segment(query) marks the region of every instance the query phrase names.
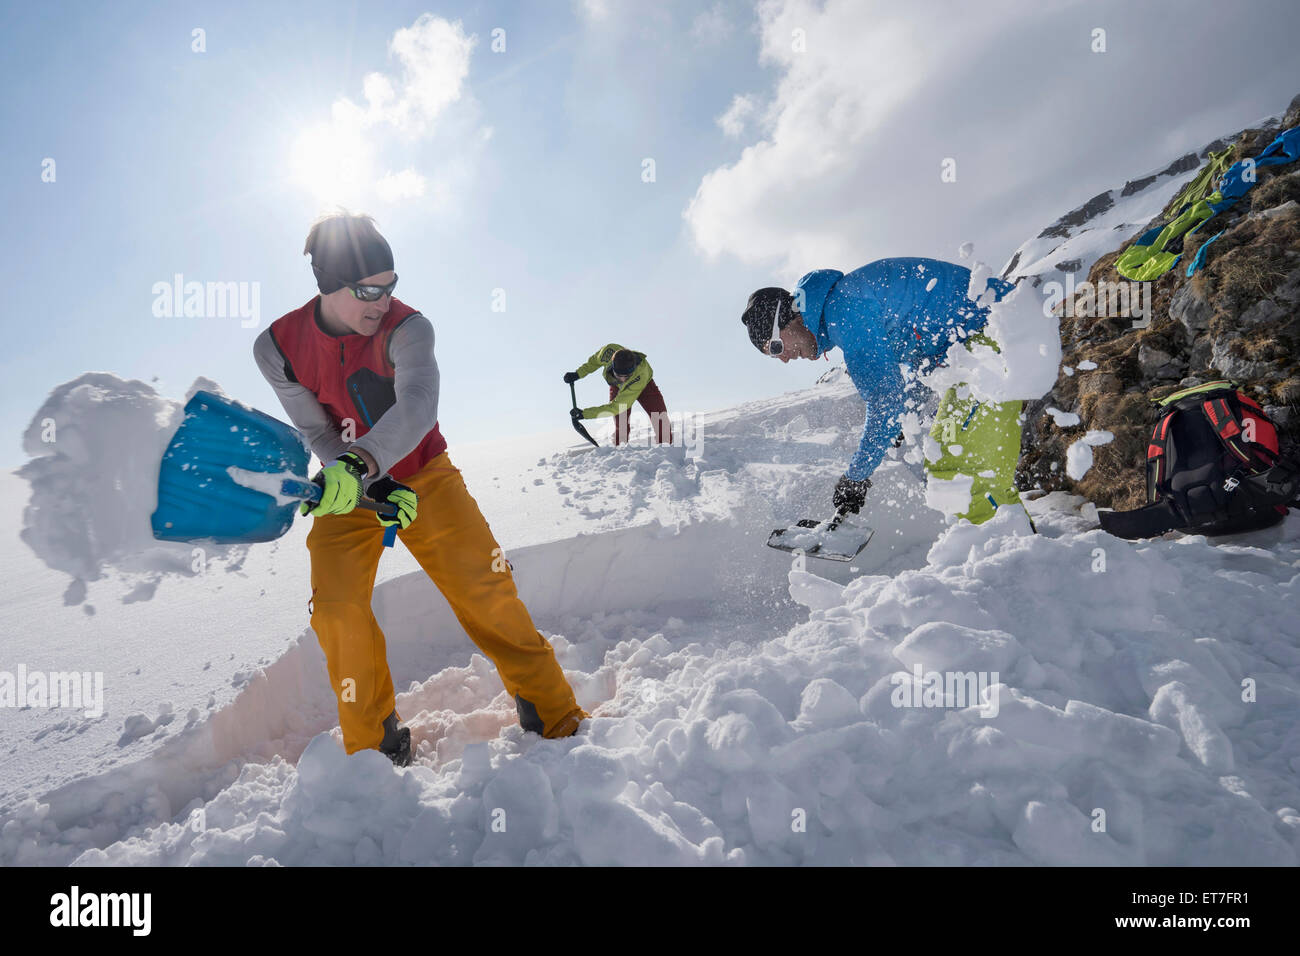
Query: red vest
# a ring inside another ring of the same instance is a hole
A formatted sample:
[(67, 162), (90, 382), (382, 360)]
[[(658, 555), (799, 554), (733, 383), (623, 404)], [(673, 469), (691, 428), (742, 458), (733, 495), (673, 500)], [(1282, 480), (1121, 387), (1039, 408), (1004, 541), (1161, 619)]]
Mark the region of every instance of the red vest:
[[(366, 434), (396, 401), (394, 386), (395, 372), (388, 349), (393, 331), (418, 311), (393, 298), (374, 335), (347, 334), (333, 337), (322, 330), (316, 323), (319, 296), (304, 306), (277, 319), (271, 326), (271, 336), (284, 359), (288, 379), (301, 384), (315, 395), (341, 432), (347, 419), (352, 421), (357, 439)], [(410, 454), (388, 470), (397, 481), (409, 478), (447, 448), (436, 421)]]

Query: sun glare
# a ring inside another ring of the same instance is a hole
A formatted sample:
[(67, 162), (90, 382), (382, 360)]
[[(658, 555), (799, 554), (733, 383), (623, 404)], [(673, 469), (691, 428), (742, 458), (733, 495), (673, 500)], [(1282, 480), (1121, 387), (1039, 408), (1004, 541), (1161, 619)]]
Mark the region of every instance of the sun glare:
[(294, 140), (290, 154), (290, 176), (294, 182), (324, 204), (345, 204), (357, 202), (368, 182), (372, 156), (363, 132), (357, 128), (336, 122), (306, 128)]

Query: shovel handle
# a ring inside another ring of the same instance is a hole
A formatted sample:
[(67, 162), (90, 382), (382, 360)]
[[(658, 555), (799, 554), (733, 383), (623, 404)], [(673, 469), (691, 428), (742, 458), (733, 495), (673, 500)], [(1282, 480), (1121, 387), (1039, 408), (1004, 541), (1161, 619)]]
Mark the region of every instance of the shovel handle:
[[(321, 488), (313, 482), (286, 480), (282, 483), (281, 493), (285, 495), (315, 502), (320, 500), (321, 494)], [(387, 502), (378, 502), (364, 497), (357, 502), (357, 508), (374, 512), (382, 517), (389, 518), (397, 517), (398, 512), (397, 507)]]
[[(315, 481), (305, 482), (285, 479), (282, 483), (281, 494), (313, 501), (319, 501), (323, 489)], [(398, 514), (398, 507), (389, 503), (382, 503), (366, 498), (361, 498), (355, 507), (364, 510), (372, 511), (385, 518), (395, 518)], [(393, 547), (396, 539), (397, 524), (386, 526), (382, 544), (387, 548)]]

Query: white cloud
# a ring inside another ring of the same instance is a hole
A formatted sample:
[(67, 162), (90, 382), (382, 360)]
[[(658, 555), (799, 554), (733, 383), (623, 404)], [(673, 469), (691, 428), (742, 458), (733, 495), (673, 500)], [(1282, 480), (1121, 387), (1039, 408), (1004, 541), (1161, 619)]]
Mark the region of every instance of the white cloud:
[(465, 99), (470, 61), (476, 38), (465, 33), (460, 21), (452, 22), (424, 12), (410, 26), (396, 29), (389, 43), (389, 54), (398, 64), (392, 73), (371, 72), (362, 81), (362, 103), (345, 96), (332, 103), (330, 120), (303, 129), (293, 144), (291, 162), (295, 179), (326, 202), (363, 203), (372, 196), (388, 203), (423, 196), (430, 191), (425, 176), (411, 168), (377, 177), (377, 154), (385, 145), (383, 134), (394, 135), (407, 146), (432, 138), (452, 106)]
[(715, 120), (726, 136), (733, 137), (739, 137), (744, 130), (746, 120), (755, 110), (755, 102), (753, 97), (748, 95), (735, 95), (729, 108)]
[[(734, 160), (705, 174), (683, 214), (696, 245), (710, 258), (726, 254), (747, 262), (772, 263), (795, 276), (817, 267), (853, 268), (884, 255), (951, 255), (955, 238), (936, 244), (936, 236), (983, 237), (977, 206), (1014, 189), (1013, 177), (991, 178), (1007, 169), (1014, 137), (1026, 138), (1028, 125), (1036, 123), (1040, 140), (1054, 109), (1058, 123), (1071, 121), (1050, 71), (1016, 77), (1008, 65), (1051, 60), (1043, 34), (1062, 42), (1070, 36), (1060, 2), (1024, 10), (1009, 0), (989, 0), (977, 5), (941, 5), (923, 2), (892, 7), (844, 0), (764, 0), (759, 5), (760, 63), (780, 70), (773, 93), (764, 95), (763, 134)], [(717, 122), (729, 136), (755, 115), (751, 96), (738, 96)], [(961, 157), (962, 188), (940, 184), (940, 162), (947, 156)], [(1045, 222), (1073, 198), (1054, 203)], [(983, 192), (975, 192), (976, 177), (986, 176)]]
[(400, 62), (402, 69), (402, 89), (394, 106), (386, 111), (388, 121), (399, 128), (417, 134), (425, 131), (450, 104), (460, 99), (465, 80), (468, 75), (471, 53), (476, 41), (473, 36), (466, 36), (459, 21), (452, 23), (425, 13), (420, 16), (413, 26), (397, 30), (390, 42), (390, 51)]
[[(843, 187), (866, 155), (880, 148), (871, 141), (884, 121), (941, 61), (954, 39), (938, 29), (926, 31), (886, 9), (847, 0), (829, 0), (821, 10), (815, 0), (790, 0), (760, 4), (761, 60), (784, 70), (768, 115), (772, 125), (768, 137), (744, 150), (737, 161), (706, 174), (684, 215), (698, 244), (711, 257), (726, 252), (748, 261), (782, 259), (830, 265), (851, 260), (851, 240), (830, 235), (820, 211), (845, 201)], [(740, 96), (718, 122), (729, 135), (752, 109), (752, 101)]]
[[(959, 240), (974, 238), (986, 258), (1001, 263), (1023, 241), (1093, 195), (1166, 165), (1181, 155), (1285, 105), (1295, 91), (1294, 77), (1260, 51), (1283, 48), (1281, 24), (1297, 23), (1295, 0), (1257, 0), (1260, 9), (1215, 34), (1216, 61), (1242, 81), (1226, 87), (1215, 74), (1191, 73), (1176, 94), (1149, 103), (1132, 101), (1132, 92), (1154, 76), (1177, 74), (1190, 53), (1206, 46), (1197, 22), (1170, 18), (1164, 6), (1113, 0), (981, 0), (980, 4), (916, 0), (903, 4), (871, 4), (855, 0), (761, 0), (757, 9), (761, 64), (775, 69), (774, 87), (750, 91), (760, 105), (748, 119), (749, 142), (734, 158), (704, 174), (684, 212), (685, 224), (701, 252), (772, 267), (774, 282), (823, 266), (848, 270), (884, 256), (931, 255), (950, 259)], [(1112, 24), (1109, 53), (1092, 52), (1092, 28)], [(717, 121), (729, 134), (742, 117), (729, 111)], [(957, 179), (942, 181), (942, 163), (953, 159)], [(1249, 26), (1260, 21), (1279, 25), (1265, 36)], [(761, 131), (752, 135), (752, 121), (761, 117)]]
[(399, 62), (400, 74), (396, 83), (387, 75), (375, 71), (363, 79), (364, 109), (345, 98), (334, 105), (334, 112), (352, 117), (364, 128), (382, 124), (404, 133), (416, 136), (425, 134), (449, 105), (460, 99), (469, 70), (470, 57), (477, 38), (465, 34), (459, 21), (452, 23), (425, 12), (411, 26), (398, 29), (390, 40), (389, 52)]

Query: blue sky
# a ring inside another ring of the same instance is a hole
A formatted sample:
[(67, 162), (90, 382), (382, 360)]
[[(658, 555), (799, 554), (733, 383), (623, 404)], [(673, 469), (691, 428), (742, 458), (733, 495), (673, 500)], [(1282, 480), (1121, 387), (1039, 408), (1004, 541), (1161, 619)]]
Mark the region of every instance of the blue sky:
[[(602, 0), (513, 3), (315, 3), (53, 3), (6, 6), (0, 28), (5, 143), (0, 165), (5, 214), (0, 249), (20, 297), (3, 312), (0, 467), (22, 463), (21, 433), (50, 389), (88, 370), (141, 379), (177, 399), (200, 374), (219, 381), (230, 395), (284, 417), (250, 357), (257, 332), (316, 293), (302, 245), (310, 221), (336, 198), (375, 216), (395, 251), (399, 297), (433, 319), (443, 384), (440, 419), (451, 444), (566, 427), (568, 394), (560, 376), (610, 340), (648, 353), (671, 413), (701, 411), (809, 385), (826, 366), (765, 360), (750, 345), (737, 318), (750, 291), (826, 266), (847, 270), (891, 254), (954, 258), (962, 240), (999, 268), (1015, 247), (1075, 204), (1263, 116), (1281, 112), (1300, 86), (1292, 68), (1300, 17), (1293, 3), (1189, 4), (1048, 3), (906, 4), (797, 0), (649, 4)], [(155, 282), (257, 282), (261, 315), (254, 328), (233, 317), (155, 316)], [(346, 175), (334, 196), (319, 184), (325, 143), (369, 150), (369, 166)], [(940, 161), (957, 158), (958, 182), (940, 183)], [(585, 404), (605, 400), (593, 378), (580, 394)], [(1107, 51), (1090, 51), (1091, 30), (1106, 29)], [(644, 159), (655, 160), (655, 182), (643, 182)], [(42, 182), (45, 159), (55, 160), (55, 181)], [(492, 311), (495, 289), (505, 290), (505, 311)], [(205, 51), (192, 50), (194, 29), (204, 30)], [(505, 51), (491, 49), (496, 28), (504, 29)]]

